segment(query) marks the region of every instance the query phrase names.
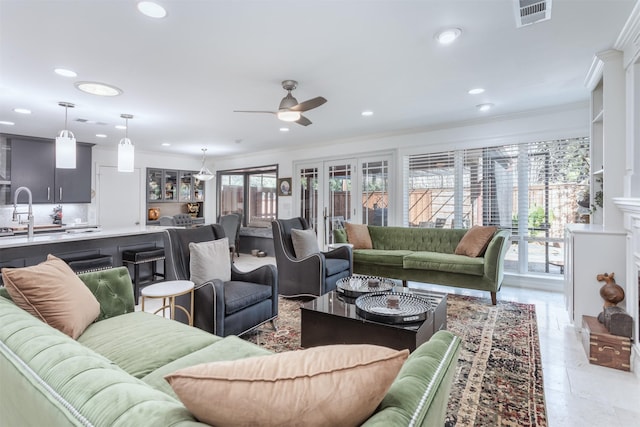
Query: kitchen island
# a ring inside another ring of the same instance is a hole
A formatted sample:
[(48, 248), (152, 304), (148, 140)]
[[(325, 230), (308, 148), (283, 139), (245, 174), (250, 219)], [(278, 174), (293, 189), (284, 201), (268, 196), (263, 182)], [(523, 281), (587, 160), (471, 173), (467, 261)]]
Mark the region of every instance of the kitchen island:
[[(167, 240), (166, 227), (154, 226), (137, 226), (135, 227), (108, 229), (93, 228), (69, 229), (54, 232), (36, 233), (31, 239), (24, 234), (4, 237), (0, 237), (0, 267), (23, 267), (37, 264), (45, 260), (48, 254), (63, 258), (77, 258), (109, 255), (113, 257), (113, 266), (122, 266), (122, 251), (127, 250), (133, 250), (148, 247), (164, 247)], [(167, 256), (167, 269), (171, 270), (170, 256)]]

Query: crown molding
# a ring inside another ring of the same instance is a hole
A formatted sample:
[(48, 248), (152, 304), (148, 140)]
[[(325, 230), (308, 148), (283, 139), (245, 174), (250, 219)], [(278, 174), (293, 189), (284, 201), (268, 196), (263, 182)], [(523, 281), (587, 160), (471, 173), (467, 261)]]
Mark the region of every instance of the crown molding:
[(624, 52), (624, 66), (625, 68), (633, 61), (640, 56), (640, 2), (637, 2), (621, 31), (613, 47)]

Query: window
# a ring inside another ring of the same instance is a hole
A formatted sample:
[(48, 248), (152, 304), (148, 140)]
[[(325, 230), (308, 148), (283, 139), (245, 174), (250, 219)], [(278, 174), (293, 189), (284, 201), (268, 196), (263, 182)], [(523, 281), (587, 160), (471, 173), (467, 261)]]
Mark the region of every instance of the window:
[(217, 171), (218, 193), (217, 217), (231, 213), (241, 213), (243, 217), (243, 225), (247, 226), (268, 227), (273, 219), (277, 218), (277, 194), (276, 190), (278, 171), (276, 165), (223, 171)]
[(586, 222), (589, 212), (589, 138), (574, 138), (570, 139), (507, 145), (409, 156), (407, 164), (406, 218), (410, 227), (445, 227), (466, 228), (476, 225), (491, 225), (511, 229), (513, 243), (506, 258), (505, 269), (509, 271), (563, 274), (563, 236), (566, 223)]

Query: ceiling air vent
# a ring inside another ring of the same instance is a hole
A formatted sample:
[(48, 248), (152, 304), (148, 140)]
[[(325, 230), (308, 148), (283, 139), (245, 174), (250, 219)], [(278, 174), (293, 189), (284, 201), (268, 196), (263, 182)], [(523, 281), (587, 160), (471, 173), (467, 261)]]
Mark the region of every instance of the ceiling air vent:
[(521, 27), (551, 19), (551, 10), (552, 0), (514, 0), (516, 19), (516, 26)]

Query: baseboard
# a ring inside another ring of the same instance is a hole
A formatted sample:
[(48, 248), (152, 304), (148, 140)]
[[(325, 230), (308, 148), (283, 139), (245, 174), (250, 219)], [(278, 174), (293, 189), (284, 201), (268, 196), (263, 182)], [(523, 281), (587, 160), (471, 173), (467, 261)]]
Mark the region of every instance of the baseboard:
[(534, 274), (522, 275), (505, 273), (503, 283), (503, 285), (514, 287), (534, 289), (555, 292), (564, 292), (564, 276), (556, 277), (550, 277), (546, 275), (532, 275)]

